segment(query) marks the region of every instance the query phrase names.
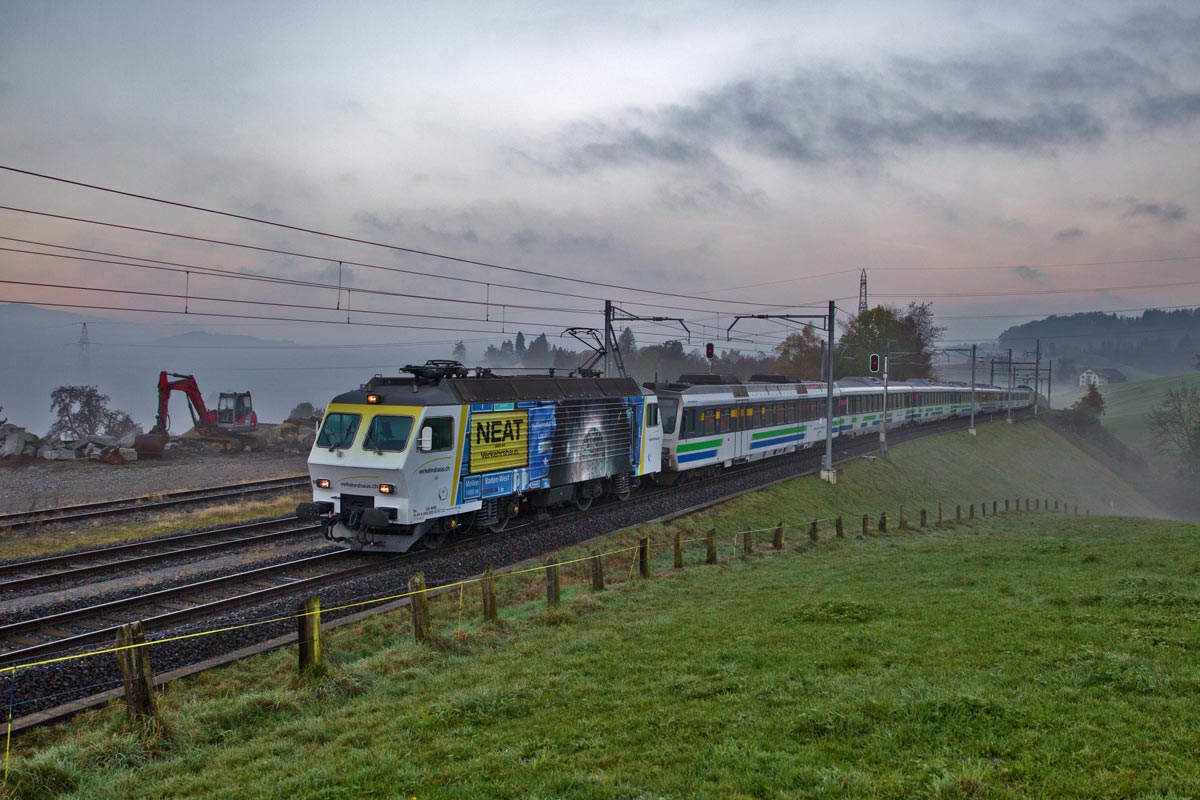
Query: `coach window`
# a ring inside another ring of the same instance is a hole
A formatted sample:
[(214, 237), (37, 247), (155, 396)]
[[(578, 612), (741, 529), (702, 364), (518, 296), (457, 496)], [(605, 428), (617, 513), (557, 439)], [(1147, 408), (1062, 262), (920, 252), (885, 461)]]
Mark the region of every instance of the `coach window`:
[(686, 409), (683, 411), (682, 434), (685, 437), (694, 435), (697, 432), (696, 409)]
[(671, 434), (675, 433), (679, 404), (679, 400), (672, 398), (660, 398), (659, 404), (661, 407), (661, 417), (664, 434)]
[(431, 452), (448, 450), (454, 448), (453, 433), (453, 419), (449, 417), (427, 418), (424, 423), (425, 427), (431, 429), (433, 434)]
[(413, 425), (413, 418), (406, 416), (396, 416), (380, 415), (373, 418), (363, 439), (363, 449), (381, 452), (399, 452), (405, 450)]

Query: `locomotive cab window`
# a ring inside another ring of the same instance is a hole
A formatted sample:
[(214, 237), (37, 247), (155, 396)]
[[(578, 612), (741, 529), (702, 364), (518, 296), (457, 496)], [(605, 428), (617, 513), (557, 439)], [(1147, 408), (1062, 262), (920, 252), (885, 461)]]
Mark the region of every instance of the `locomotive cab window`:
[(449, 417), (426, 418), (423, 426), (432, 431), (432, 445), (429, 452), (449, 450), (454, 447), (453, 432), (453, 419)]
[(645, 419), (647, 427), (653, 427), (659, 425), (659, 408), (657, 403), (650, 403), (646, 405)]
[(372, 419), (363, 440), (363, 449), (384, 452), (399, 452), (405, 450), (413, 425), (413, 417), (403, 416), (378, 415)]
[(355, 437), (361, 418), (360, 414), (336, 413), (330, 413), (325, 416), (320, 433), (317, 440), (317, 446), (333, 449), (344, 449), (350, 447)]

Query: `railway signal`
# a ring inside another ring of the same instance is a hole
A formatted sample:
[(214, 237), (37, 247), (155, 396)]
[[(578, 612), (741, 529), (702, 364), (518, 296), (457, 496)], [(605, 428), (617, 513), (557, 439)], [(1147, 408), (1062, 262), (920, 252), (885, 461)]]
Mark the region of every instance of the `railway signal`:
[(714, 343), (710, 342), (706, 344), (706, 358), (711, 360), (715, 358), (715, 354)]
[(870, 354), (869, 367), (870, 372), (875, 373), (880, 372), (880, 356), (877, 354)]

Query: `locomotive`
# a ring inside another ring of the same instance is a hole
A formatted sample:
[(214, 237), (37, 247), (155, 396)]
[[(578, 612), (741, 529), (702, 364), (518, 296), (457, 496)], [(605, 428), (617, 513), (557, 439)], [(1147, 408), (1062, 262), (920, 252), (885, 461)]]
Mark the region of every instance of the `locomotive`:
[[(754, 376), (747, 382), (723, 375), (683, 375), (678, 382), (637, 384), (633, 379), (544, 375), (497, 376), (478, 368), (473, 375), (457, 361), (431, 361), (422, 366), (406, 366), (402, 377), (375, 376), (361, 388), (339, 395), (329, 405), (308, 460), (314, 501), (298, 505), (297, 516), (320, 522), (327, 538), (348, 549), (378, 552), (406, 552), (417, 544), (436, 549), (451, 535), (503, 530), (515, 518), (571, 504), (584, 511), (599, 497), (627, 499), (645, 478), (670, 486), (683, 477), (716, 473), (735, 464), (784, 455), (825, 440), (829, 389), (825, 383), (800, 381), (777, 375)], [(846, 378), (833, 383), (833, 436), (849, 436), (971, 413), (972, 387), (962, 384), (914, 380), (886, 386), (874, 378)], [(975, 412), (988, 414), (1032, 404), (1032, 389), (975, 386)]]

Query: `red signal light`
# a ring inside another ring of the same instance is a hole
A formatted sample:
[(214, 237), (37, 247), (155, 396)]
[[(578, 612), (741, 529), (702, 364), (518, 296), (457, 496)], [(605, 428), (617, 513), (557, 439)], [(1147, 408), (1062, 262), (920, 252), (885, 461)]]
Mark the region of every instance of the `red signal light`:
[(706, 356), (709, 360), (715, 358), (715, 353), (714, 344), (710, 342), (706, 344)]

